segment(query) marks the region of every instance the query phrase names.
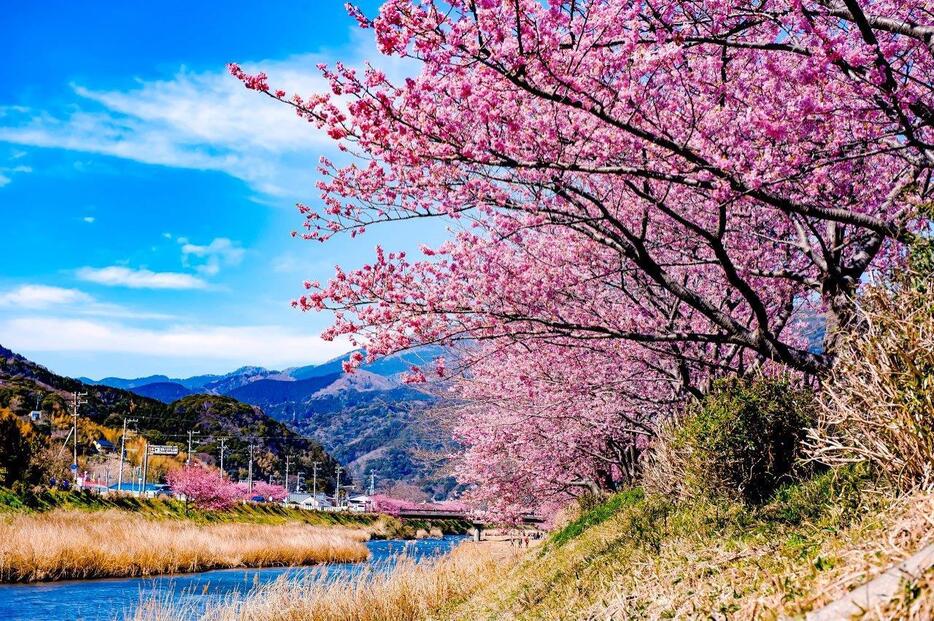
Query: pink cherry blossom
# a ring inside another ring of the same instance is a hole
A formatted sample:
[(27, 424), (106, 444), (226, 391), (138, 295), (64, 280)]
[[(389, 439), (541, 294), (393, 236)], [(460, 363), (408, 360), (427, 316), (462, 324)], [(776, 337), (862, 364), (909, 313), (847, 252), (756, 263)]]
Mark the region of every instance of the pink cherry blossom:
[[(474, 497), (504, 515), (559, 502), (587, 486), (623, 485), (654, 424), (718, 375), (762, 370), (820, 376), (832, 362), (836, 333), (852, 316), (855, 292), (869, 271), (897, 266), (911, 232), (928, 224), (917, 207), (931, 200), (934, 159), (934, 7), (929, 0), (782, 0), (767, 2), (664, 0), (651, 8), (630, 0), (549, 1), (386, 0), (375, 17), (350, 10), (362, 27), (371, 28), (382, 53), (408, 58), (420, 71), (395, 84), (374, 68), (320, 67), (331, 92), (291, 99), (270, 92), (265, 75), (229, 69), (248, 88), (276, 97), (359, 158), (343, 166), (322, 159), (319, 206), (300, 205), (304, 239), (320, 241), (414, 219), (443, 218), (452, 229), (448, 240), (414, 258), (379, 247), (372, 261), (355, 269), (338, 269), (330, 283), (312, 285), (294, 304), (301, 309), (335, 313), (325, 338), (344, 337), (366, 350), (368, 360), (431, 342), (453, 347), (458, 356), (444, 371), (461, 407), (452, 414), (465, 448), (459, 475), (474, 486)], [(804, 328), (823, 315), (827, 328), (822, 350), (814, 350)], [(407, 379), (425, 382), (424, 371), (414, 368)]]

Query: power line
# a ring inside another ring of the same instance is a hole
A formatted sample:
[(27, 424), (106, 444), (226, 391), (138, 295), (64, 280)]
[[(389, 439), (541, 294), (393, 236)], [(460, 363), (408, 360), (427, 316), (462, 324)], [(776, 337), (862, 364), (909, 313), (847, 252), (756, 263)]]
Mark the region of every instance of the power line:
[(224, 466), (224, 457), (226, 450), (226, 437), (222, 437), (220, 440), (220, 468), (222, 475), (225, 473)]
[(315, 461), (312, 462), (313, 474), (313, 498), (316, 498), (317, 494), (317, 473), (320, 462)]
[(123, 474), (125, 454), (125, 442), (127, 431), (127, 423), (138, 423), (138, 419), (130, 419), (124, 418), (123, 423), (123, 431), (121, 437), (121, 447), (119, 467), (118, 478), (118, 484), (117, 488), (118, 492), (123, 492)]
[(335, 504), (339, 509), (341, 505), (340, 500), (340, 487), (341, 489), (340, 480), (340, 476), (343, 469), (338, 463), (336, 470), (336, 479), (335, 500)]
[(254, 445), (252, 442), (249, 446), (249, 455), (248, 478), (248, 489), (250, 494), (252, 495), (253, 489), (253, 467), (254, 449)]
[(74, 448), (72, 468), (76, 483), (78, 478), (77, 457), (78, 433), (78, 428), (77, 424), (78, 420), (78, 414), (79, 406), (88, 403), (86, 398), (88, 393), (86, 392), (82, 393), (74, 392), (73, 395), (74, 400), (73, 415), (73, 425), (74, 443), (73, 448)]
[(186, 466), (190, 465), (192, 449), (192, 443), (193, 435), (200, 435), (200, 431), (189, 430), (187, 433), (188, 437), (188, 451), (186, 455)]

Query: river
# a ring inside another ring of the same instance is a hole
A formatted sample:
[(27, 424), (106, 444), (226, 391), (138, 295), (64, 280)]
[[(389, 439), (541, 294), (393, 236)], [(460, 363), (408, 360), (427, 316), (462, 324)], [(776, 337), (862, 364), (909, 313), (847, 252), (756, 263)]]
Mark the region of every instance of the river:
[(247, 593), (252, 589), (284, 576), (288, 579), (297, 579), (320, 567), (331, 577), (352, 576), (368, 566), (388, 567), (398, 555), (404, 553), (416, 559), (438, 556), (448, 552), (465, 537), (446, 537), (442, 539), (426, 539), (408, 542), (397, 540), (367, 542), (371, 557), (364, 563), (322, 565), (311, 567), (302, 567), (218, 570), (191, 574), (181, 574), (144, 578), (101, 579), (25, 584), (0, 585), (0, 621), (111, 621), (124, 618), (143, 602), (152, 600), (185, 603), (197, 609), (233, 593)]

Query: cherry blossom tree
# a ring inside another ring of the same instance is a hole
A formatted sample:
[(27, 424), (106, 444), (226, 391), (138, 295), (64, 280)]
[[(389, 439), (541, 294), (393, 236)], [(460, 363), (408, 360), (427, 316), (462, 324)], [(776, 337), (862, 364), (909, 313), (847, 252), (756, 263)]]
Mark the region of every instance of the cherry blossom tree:
[[(624, 352), (598, 351), (554, 344), (536, 348), (531, 356), (525, 348), (517, 347), (481, 358), (486, 346), (470, 353), (476, 357), (469, 378), (457, 378), (452, 386), (455, 437), (466, 450), (455, 459), (458, 479), (472, 487), (466, 498), (497, 517), (515, 519), (548, 503), (559, 505), (582, 492), (598, 493), (633, 483), (638, 476), (640, 455), (654, 435), (655, 423), (665, 409), (677, 404), (678, 398), (664, 379), (651, 374), (650, 370)], [(627, 349), (624, 343), (616, 342), (617, 348)]]
[(390, 515), (398, 515), (401, 511), (415, 508), (417, 503), (380, 494), (376, 494), (371, 497), (373, 511)]
[[(893, 265), (921, 221), (918, 208), (931, 199), (934, 157), (934, 6), (927, 0), (634, 1), (630, 0), (387, 0), (374, 18), (350, 8), (362, 28), (372, 29), (382, 53), (411, 59), (419, 73), (396, 84), (375, 68), (320, 67), (333, 92), (305, 97), (270, 88), (266, 76), (229, 68), (246, 86), (288, 104), (357, 158), (347, 166), (321, 161), (321, 210), (300, 204), (306, 239), (319, 241), (415, 219), (444, 218), (451, 227), (450, 239), (415, 258), (377, 248), (374, 261), (355, 270), (339, 269), (330, 283), (309, 282), (298, 308), (335, 312), (326, 339), (346, 335), (372, 358), (426, 343), (471, 343), (455, 371), (438, 364), (435, 375), (464, 377), (456, 386), (467, 402), (463, 419), (488, 423), (463, 426), (468, 470), (515, 506), (580, 480), (625, 479), (627, 462), (613, 453), (634, 449), (659, 408), (702, 391), (712, 376), (770, 366), (818, 376), (830, 368), (838, 328), (851, 320), (855, 292), (868, 270)], [(825, 317), (827, 328), (822, 350), (810, 347), (801, 325), (816, 313)]]
[(262, 481), (253, 481), (252, 493), (246, 483), (237, 483), (236, 487), (241, 497), (248, 500), (254, 497), (261, 497), (267, 501), (284, 501), (288, 496), (288, 492), (283, 486), (269, 483)]
[(212, 510), (223, 510), (232, 506), (241, 499), (241, 494), (236, 485), (225, 478), (218, 470), (204, 466), (192, 465), (170, 471), (166, 476), (167, 482), (175, 495), (184, 495), (186, 503), (191, 502), (198, 508)]
[(853, 290), (867, 269), (909, 235), (913, 208), (928, 197), (934, 138), (932, 8), (914, 0), (775, 2), (610, 1), (458, 0), (448, 2), (388, 0), (374, 20), (353, 9), (362, 27), (373, 28), (382, 52), (421, 62), (421, 74), (395, 85), (373, 67), (361, 74), (340, 65), (323, 71), (346, 106), (324, 94), (305, 99), (270, 90), (264, 78), (230, 68), (247, 86), (286, 102), (364, 160), (341, 168), (324, 162), (324, 212), (304, 208), (308, 238), (325, 240), (344, 230), (356, 235), (379, 223), (442, 216), (470, 222), (472, 228), (434, 251), (434, 260), (409, 261), (404, 255), (379, 253), (374, 264), (338, 276), (298, 302), (304, 307), (339, 311), (330, 335), (355, 334), (375, 356), (425, 341), (510, 335), (624, 339), (659, 348), (703, 343), (709, 357), (740, 367), (744, 355), (818, 373), (828, 366), (827, 355), (809, 351), (788, 327), (806, 299), (818, 303), (833, 327), (850, 317)]

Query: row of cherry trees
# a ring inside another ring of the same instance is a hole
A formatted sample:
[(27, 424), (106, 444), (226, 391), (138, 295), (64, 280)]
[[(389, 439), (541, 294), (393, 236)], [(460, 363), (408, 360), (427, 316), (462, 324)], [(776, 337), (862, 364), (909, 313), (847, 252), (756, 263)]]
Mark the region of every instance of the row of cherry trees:
[[(265, 75), (229, 68), (248, 87), (284, 102), (356, 156), (348, 166), (321, 161), (321, 209), (300, 204), (306, 239), (320, 241), (416, 219), (443, 218), (450, 224), (450, 238), (416, 258), (378, 248), (372, 263), (338, 273), (327, 283), (310, 282), (297, 307), (335, 313), (326, 339), (346, 335), (372, 358), (428, 343), (447, 344), (457, 356), (411, 374), (416, 381), (433, 374), (446, 378), (459, 401), (456, 426), (465, 445), (461, 476), (476, 485), (476, 497), (501, 513), (560, 501), (576, 489), (613, 487), (633, 476), (637, 456), (650, 439), (656, 422), (719, 375), (766, 369), (819, 377), (832, 365), (836, 334), (852, 317), (857, 288), (869, 271), (897, 266), (905, 241), (926, 224), (918, 209), (931, 200), (934, 140), (934, 3), (922, 0), (387, 0), (374, 18), (349, 8), (361, 27), (373, 30), (381, 52), (415, 62), (419, 73), (394, 83), (376, 68), (321, 67), (333, 93), (304, 96), (271, 89)], [(819, 316), (826, 327), (822, 348), (810, 346), (806, 329)]]
[(247, 484), (232, 482), (217, 469), (199, 465), (193, 465), (173, 470), (168, 473), (166, 479), (173, 492), (184, 496), (187, 501), (202, 509), (215, 510), (226, 509), (242, 501), (260, 497), (267, 501), (282, 501), (288, 496), (284, 487), (256, 480), (250, 489)]

